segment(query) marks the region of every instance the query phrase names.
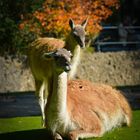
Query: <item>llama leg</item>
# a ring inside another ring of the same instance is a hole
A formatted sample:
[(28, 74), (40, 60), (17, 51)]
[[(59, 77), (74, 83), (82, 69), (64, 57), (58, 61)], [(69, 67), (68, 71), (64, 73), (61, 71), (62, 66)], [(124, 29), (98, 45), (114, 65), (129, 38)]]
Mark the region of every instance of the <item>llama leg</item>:
[(37, 98), (39, 98), (39, 94), (40, 88), (42, 84), (42, 81), (40, 81), (36, 79), (35, 80), (35, 90), (36, 88), (35, 94)]
[(83, 130), (73, 130), (75, 131), (71, 131), (68, 136), (70, 139), (71, 140), (78, 140), (79, 138), (83, 138), (81, 139), (85, 138), (98, 137), (102, 136), (99, 134), (94, 133), (96, 132), (87, 132)]
[(42, 125), (45, 126), (45, 107), (47, 98), (46, 100), (44, 96), (45, 96), (45, 83), (41, 81), (36, 80), (35, 82), (36, 88), (36, 96), (37, 94), (39, 104), (41, 109), (42, 117)]

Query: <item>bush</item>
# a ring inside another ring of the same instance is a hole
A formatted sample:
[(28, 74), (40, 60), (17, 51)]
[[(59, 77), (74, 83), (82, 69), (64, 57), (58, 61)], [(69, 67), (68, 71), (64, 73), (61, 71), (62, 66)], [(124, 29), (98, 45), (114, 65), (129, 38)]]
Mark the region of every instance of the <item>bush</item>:
[(20, 25), (21, 30), (25, 28), (23, 27), (29, 27), (30, 31), (31, 31), (43, 36), (47, 34), (47, 36), (52, 36), (61, 37), (65, 36), (68, 32), (69, 28), (68, 23), (68, 21), (71, 17), (77, 23), (78, 23), (82, 22), (85, 18), (89, 17), (89, 21), (88, 23), (87, 30), (88, 34), (92, 36), (93, 35), (99, 32), (101, 29), (100, 23), (104, 20), (105, 20), (110, 16), (112, 15), (113, 11), (119, 7), (119, 0), (92, 0), (60, 0), (62, 1), (56, 0), (45, 0), (42, 7), (34, 11), (33, 13), (26, 15), (23, 16), (23, 21)]
[(27, 47), (28, 43), (29, 43), (39, 36), (51, 36), (59, 38), (65, 37), (69, 30), (68, 22), (69, 18), (73, 18), (76, 23), (81, 23), (85, 18), (89, 17), (89, 21), (88, 23), (87, 30), (89, 37), (97, 36), (97, 35), (101, 29), (100, 23), (105, 20), (112, 15), (113, 11), (119, 7), (119, 0), (82, 0), (84, 1), (78, 0), (36, 0), (37, 1), (29, 0), (1, 0), (0, 3), (0, 53), (5, 55), (5, 52), (9, 54), (14, 54), (20, 52), (20, 53), (25, 51)]
[(27, 28), (23, 31), (19, 30), (19, 24), (21, 19), (21, 15), (24, 14), (34, 11), (40, 7), (43, 0), (39, 0), (35, 2), (31, 0), (1, 0), (0, 3), (0, 53), (1, 55), (8, 54), (14, 54), (20, 52), (20, 53), (24, 51), (27, 46), (27, 44), (33, 40), (34, 40), (35, 34), (34, 36), (32, 32), (27, 32)]

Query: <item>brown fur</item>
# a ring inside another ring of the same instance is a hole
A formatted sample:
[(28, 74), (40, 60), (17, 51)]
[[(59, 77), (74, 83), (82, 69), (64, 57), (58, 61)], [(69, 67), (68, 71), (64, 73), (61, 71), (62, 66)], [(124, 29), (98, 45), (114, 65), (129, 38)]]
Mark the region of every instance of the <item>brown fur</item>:
[[(37, 77), (37, 79), (42, 81), (42, 77), (48, 76), (49, 75), (50, 78), (52, 74), (52, 63), (53, 63), (52, 59), (48, 59), (47, 61), (43, 59), (42, 58), (42, 57), (44, 53), (54, 51), (58, 49), (59, 48), (63, 48), (65, 44), (65, 42), (59, 39), (52, 38), (48, 38), (46, 37), (44, 38), (39, 38), (32, 43), (29, 47), (28, 55), (29, 59), (30, 66), (34, 76), (35, 76), (35, 80)], [(49, 72), (51, 74), (48, 74)], [(37, 71), (37, 75), (36, 73)]]
[(53, 38), (43, 37), (45, 38), (39, 38), (34, 41), (30, 46), (30, 49), (34, 49), (35, 48), (37, 52), (42, 53), (39, 55), (43, 55), (41, 54), (43, 53), (45, 52), (43, 51), (48, 52), (54, 51), (59, 48), (63, 48), (65, 46), (65, 42), (64, 41), (59, 39)]
[(71, 31), (66, 38), (66, 40), (65, 41), (54, 38), (46, 38), (48, 37), (43, 38), (39, 38), (30, 44), (28, 51), (28, 55), (30, 67), (34, 77), (35, 81), (36, 93), (41, 109), (43, 121), (43, 125), (46, 125), (44, 124), (45, 120), (45, 108), (47, 101), (47, 99), (49, 95), (52, 91), (53, 87), (52, 88), (53, 76), (53, 70), (54, 72), (53, 66), (52, 66), (54, 62), (53, 59), (49, 58), (48, 58), (44, 60), (43, 57), (44, 53), (53, 52), (60, 48), (66, 48), (71, 51), (72, 55), (73, 55), (71, 63), (71, 67), (72, 67), (71, 71), (69, 71), (68, 77), (69, 79), (73, 79), (76, 73), (76, 69), (80, 59), (80, 47), (84, 48), (85, 46), (85, 27), (87, 24), (87, 20), (86, 20), (80, 25), (75, 25), (72, 19), (70, 19), (69, 22), (70, 28), (71, 26)]
[(55, 51), (55, 55), (51, 55), (54, 57), (53, 86), (53, 90), (49, 95), (47, 105), (45, 109), (47, 121), (46, 125), (47, 129), (51, 131), (55, 140), (63, 140), (62, 136), (68, 136), (72, 140), (78, 140), (79, 138), (98, 137), (102, 136), (105, 132), (109, 131), (114, 128), (124, 125), (130, 125), (132, 116), (131, 109), (127, 101), (123, 95), (118, 90), (114, 89), (110, 86), (102, 84), (94, 84), (88, 81), (84, 80), (74, 80), (68, 81), (67, 72), (65, 71), (65, 67), (68, 67), (70, 59), (70, 53), (66, 50), (60, 50)]
[(123, 95), (118, 91), (109, 86), (101, 84), (92, 84), (91, 82), (83, 80), (76, 80), (72, 81), (69, 81), (68, 85), (67, 102), (67, 106), (70, 117), (72, 121), (76, 123), (80, 129), (80, 130), (84, 130), (84, 132), (96, 134), (94, 135), (100, 136), (102, 135), (103, 123), (103, 119), (100, 115), (100, 112), (105, 112), (108, 117), (113, 120), (115, 117), (116, 113), (120, 108), (124, 115), (128, 116), (129, 121), (127, 122), (121, 122), (127, 125), (130, 125), (131, 119), (132, 118), (131, 109), (127, 101)]

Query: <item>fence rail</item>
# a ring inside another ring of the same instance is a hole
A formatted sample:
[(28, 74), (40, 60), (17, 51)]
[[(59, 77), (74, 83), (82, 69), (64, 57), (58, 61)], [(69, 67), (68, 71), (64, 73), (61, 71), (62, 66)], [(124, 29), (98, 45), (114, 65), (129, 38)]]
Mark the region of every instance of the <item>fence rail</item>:
[[(140, 29), (140, 26), (122, 26), (126, 29)], [(103, 26), (103, 29), (118, 29), (120, 27), (116, 26)]]
[(129, 44), (127, 45), (131, 44), (129, 45), (134, 44), (140, 44), (140, 42), (122, 42), (118, 41), (120, 42), (97, 42), (94, 44), (101, 45), (115, 45), (119, 44), (117, 45), (124, 44)]
[[(105, 30), (104, 34), (100, 34), (102, 35), (98, 37), (95, 43), (96, 49), (97, 51), (101, 51), (105, 49), (103, 48), (106, 47), (108, 48), (105, 48), (106, 50), (108, 49), (109, 52), (114, 46), (115, 48), (114, 50), (117, 50), (117, 46), (119, 51), (122, 45), (123, 46), (122, 48), (123, 50), (123, 47), (127, 47), (131, 48), (132, 47), (132, 49), (137, 48), (135, 49), (140, 49), (140, 26), (123, 26), (124, 29), (133, 30), (135, 31), (132, 33), (133, 32), (129, 32), (133, 34), (131, 36), (136, 35), (137, 35), (137, 38), (135, 38), (136, 40), (133, 41), (129, 40), (128, 41), (126, 40), (122, 41), (124, 40), (120, 41), (122, 40), (114, 41), (107, 41), (105, 40), (106, 36), (107, 33), (109, 33), (105, 31), (109, 31), (111, 34), (109, 34), (110, 36), (110, 40), (112, 37), (111, 38), (112, 34), (112, 33), (110, 32), (114, 32), (113, 33), (115, 32), (110, 30), (113, 29), (114, 31), (114, 29), (118, 31), (119, 30), (119, 26), (103, 26), (103, 30), (101, 31)], [(109, 46), (111, 47), (109, 49), (108, 45)], [(134, 46), (133, 48), (132, 46), (133, 44)], [(120, 46), (120, 47), (118, 46), (119, 44)], [(134, 36), (133, 38), (134, 40)], [(113, 46), (111, 46), (112, 44)], [(105, 38), (102, 38), (103, 37)]]

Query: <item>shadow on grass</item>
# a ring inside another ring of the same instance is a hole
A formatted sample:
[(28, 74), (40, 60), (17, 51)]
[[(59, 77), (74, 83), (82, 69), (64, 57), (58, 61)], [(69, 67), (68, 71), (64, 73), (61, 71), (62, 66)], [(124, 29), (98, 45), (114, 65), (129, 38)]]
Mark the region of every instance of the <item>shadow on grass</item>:
[[(12, 119), (5, 119), (7, 120), (1, 119), (0, 129), (1, 128), (0, 132), (4, 131), (2, 132), (4, 133), (0, 134), (0, 140), (12, 140), (10, 139), (17, 140), (52, 140), (50, 133), (45, 129), (39, 128), (39, 123), (40, 117), (31, 117), (27, 118), (20, 118), (20, 120), (16, 118), (11, 120)], [(100, 138), (95, 138), (98, 140), (139, 140), (140, 138), (140, 110), (135, 110), (137, 111), (133, 111), (133, 116), (132, 123), (130, 127), (125, 127), (117, 128), (107, 133), (102, 137)], [(17, 130), (21, 129), (21, 128), (25, 130), (17, 131)], [(18, 123), (19, 121), (22, 122), (20, 125)], [(7, 126), (4, 126), (6, 122), (7, 122)], [(15, 131), (13, 132), (7, 132), (9, 131)], [(12, 127), (10, 126), (14, 125), (14, 127)], [(88, 140), (92, 140), (94, 139), (90, 139)], [(67, 140), (66, 137), (65, 140)], [(35, 123), (37, 124), (34, 124)], [(27, 130), (28, 129), (30, 130)]]
[[(26, 92), (22, 92), (4, 93), (0, 93), (0, 118), (8, 118), (15, 117), (32, 116), (40, 116), (41, 114), (41, 113), (37, 98), (35, 96), (34, 92), (28, 91)], [(118, 89), (122, 91), (128, 100), (133, 110), (135, 110), (140, 109), (140, 85), (135, 85), (137, 86), (125, 86), (115, 87)]]
[(39, 105), (36, 97), (35, 96), (34, 92), (15, 92), (13, 93), (0, 93), (0, 118), (8, 118), (15, 117), (32, 116), (37, 116), (41, 115), (41, 113)]
[(49, 132), (45, 129), (35, 129), (37, 130), (19, 131), (13, 132), (0, 134), (0, 139), (3, 140), (12, 140), (10, 139), (17, 140), (39, 140), (43, 139), (47, 140), (51, 140), (52, 138)]

